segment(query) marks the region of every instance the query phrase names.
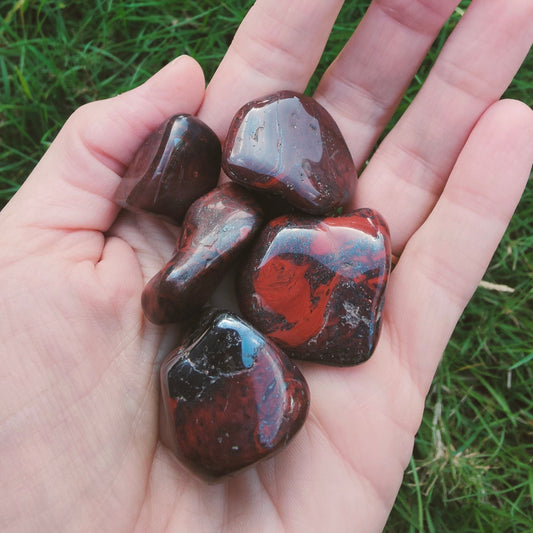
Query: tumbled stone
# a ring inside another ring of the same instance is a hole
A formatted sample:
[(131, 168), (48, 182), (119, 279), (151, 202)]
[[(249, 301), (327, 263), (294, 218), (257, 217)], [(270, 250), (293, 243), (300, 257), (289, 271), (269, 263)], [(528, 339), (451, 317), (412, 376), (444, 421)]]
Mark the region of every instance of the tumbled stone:
[(234, 118), (224, 144), (222, 165), (227, 175), (233, 180), (247, 187), (282, 197), (296, 208), (313, 215), (328, 214), (347, 203), (352, 197), (357, 176), (355, 167), (348, 148), (336, 123), (327, 110), (310, 97), (290, 91), (283, 91), (252, 101), (240, 109)]
[(336, 366), (354, 365), (367, 360), (373, 352), (379, 336), (385, 288), (390, 270), (390, 240), (387, 225), (378, 213), (369, 209), (361, 209), (343, 216), (321, 219), (309, 217), (284, 216), (271, 221), (260, 235), (238, 277), (238, 299), (244, 318), (277, 343), (289, 356)]
[(159, 126), (142, 144), (122, 179), (115, 196), (115, 200), (121, 207), (135, 211), (143, 211), (162, 216), (179, 225), (185, 213), (192, 202), (216, 186), (221, 171), (221, 144), (215, 133), (205, 124), (197, 118), (186, 114), (180, 114), (172, 117)]
[(298, 369), (280, 349), (239, 317), (224, 311), (212, 310), (205, 313), (198, 326), (188, 337), (181, 347), (169, 354), (161, 368), (161, 389), (174, 452), (187, 467), (203, 478), (213, 480), (240, 470), (282, 449), (303, 425), (309, 408), (309, 390), (304, 378)]
[(150, 321), (159, 324), (175, 322), (188, 318), (205, 304), (224, 275), (258, 230), (262, 221), (261, 210), (251, 194), (237, 184), (226, 183), (198, 199), (191, 205), (184, 218), (182, 231), (175, 254), (165, 267), (150, 280), (142, 293), (142, 306), (146, 316)]

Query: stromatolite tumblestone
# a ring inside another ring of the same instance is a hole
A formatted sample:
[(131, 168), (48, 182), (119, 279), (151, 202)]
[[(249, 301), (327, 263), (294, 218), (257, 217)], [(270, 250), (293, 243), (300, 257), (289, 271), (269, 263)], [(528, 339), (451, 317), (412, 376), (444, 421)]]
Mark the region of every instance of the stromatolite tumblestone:
[(178, 458), (189, 468), (203, 478), (211, 480), (233, 473), (271, 455), (284, 447), (303, 425), (309, 408), (309, 390), (304, 378), (298, 369), (278, 347), (237, 316), (220, 310), (210, 310), (205, 313), (198, 326), (188, 337), (181, 347), (169, 354), (161, 368), (161, 388), (172, 448)]
[(258, 230), (262, 221), (262, 212), (252, 195), (237, 184), (226, 183), (198, 199), (191, 205), (184, 218), (182, 231), (175, 254), (162, 270), (149, 281), (142, 294), (142, 304), (145, 315), (151, 321), (158, 324), (176, 322), (188, 318), (205, 304), (225, 274)]
[(347, 215), (323, 219), (293, 216), (280, 217), (270, 222), (260, 235), (238, 277), (238, 299), (244, 318), (277, 343), (289, 356), (331, 365), (344, 366), (361, 363), (370, 357), (378, 340), (385, 289), (390, 269), (390, 241), (387, 225), (378, 213), (369, 209), (361, 209)]
[(122, 179), (115, 195), (115, 200), (121, 207), (135, 211), (143, 211), (164, 217), (176, 224), (180, 224), (185, 213), (192, 202), (216, 186), (221, 168), (221, 145), (215, 133), (204, 123), (197, 118), (186, 114), (171, 117), (159, 126), (144, 142), (140, 147)]
[(233, 180), (245, 186), (262, 192), (279, 196), (300, 210), (315, 215), (327, 214), (346, 204), (352, 197), (357, 176), (355, 167), (348, 148), (338, 126), (327, 110), (311, 97), (289, 91), (282, 91), (272, 95), (252, 101), (241, 108), (233, 119), (224, 146), (222, 164), (227, 175)]

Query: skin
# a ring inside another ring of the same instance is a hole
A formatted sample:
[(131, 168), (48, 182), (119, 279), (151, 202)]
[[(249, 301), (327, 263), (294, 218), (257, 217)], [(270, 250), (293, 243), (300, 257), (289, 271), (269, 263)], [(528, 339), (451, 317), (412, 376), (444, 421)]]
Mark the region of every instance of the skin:
[[(445, 46), (422, 90), (361, 175), (353, 205), (375, 207), (389, 222), (395, 254), (401, 256), (388, 285), (381, 340), (371, 361), (354, 368), (342, 369), (300, 364), (311, 388), (312, 406), (307, 424), (283, 453), (221, 484), (205, 485), (181, 467), (158, 437), (158, 364), (171, 345), (174, 332), (144, 322), (139, 299), (144, 284), (170, 256), (177, 231), (147, 218), (121, 214), (111, 199), (123, 172), (142, 140), (164, 119), (177, 112), (197, 113), (223, 138), (233, 113), (246, 101), (282, 89), (303, 90), (318, 61), (342, 2), (335, 0), (257, 0), (206, 91), (200, 67), (190, 58), (179, 57), (139, 88), (106, 101), (91, 103), (75, 112), (19, 192), (0, 214), (0, 331), (2, 364), (0, 368), (0, 528), (4, 531), (188, 531), (382, 531), (408, 463), (430, 383), (455, 324), (481, 278), (526, 185), (533, 158), (533, 113), (523, 103), (499, 100), (533, 42), (533, 3), (529, 0), (474, 0)], [(363, 22), (324, 77), (315, 95), (340, 124), (358, 166), (362, 166), (435, 36), (458, 2), (449, 0), (374, 0)]]

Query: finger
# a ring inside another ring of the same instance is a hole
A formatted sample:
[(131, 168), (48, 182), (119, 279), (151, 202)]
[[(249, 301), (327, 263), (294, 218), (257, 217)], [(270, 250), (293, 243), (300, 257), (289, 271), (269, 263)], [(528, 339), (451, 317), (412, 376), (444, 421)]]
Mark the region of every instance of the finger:
[(220, 138), (224, 138), (232, 118), (238, 109), (250, 100), (284, 89), (303, 91), (317, 65), (336, 17), (343, 3), (341, 0), (257, 0), (241, 24), (227, 53), (207, 88), (205, 100), (198, 116), (211, 126)]
[(484, 111), (502, 95), (530, 48), (533, 38), (533, 3), (529, 0), (474, 0), (445, 46), (421, 91), (397, 125), (382, 143), (360, 179), (356, 201), (357, 205), (374, 207), (383, 214), (390, 224), (394, 253), (399, 253), (409, 238), (425, 219), (438, 199), (448, 176), (473, 126)]
[(179, 57), (138, 88), (110, 99), (88, 104), (77, 110), (69, 119), (43, 158), (8, 207), (5, 217), (20, 226), (67, 230), (91, 230), (106, 231), (114, 220), (118, 212), (113, 196), (123, 171), (146, 136), (168, 117), (178, 112), (193, 113), (198, 109), (204, 94), (204, 83), (203, 74), (198, 64), (189, 57)]
[(360, 168), (367, 159), (377, 140), (390, 119), (409, 84), (442, 26), (458, 4), (458, 0), (432, 0), (428, 2), (405, 0), (374, 0), (355, 32), (341, 53), (325, 73), (314, 96), (333, 116), (347, 140), (356, 166)]
[(513, 101), (503, 101), (495, 104), (484, 114), (468, 139), (439, 201), (425, 223), (408, 243), (392, 276), (387, 296), (386, 313), (389, 335), (424, 394), (428, 389), (442, 353), (463, 310), (480, 281), (505, 230), (527, 182), (533, 160), (533, 113), (526, 105)]
[[(505, 101), (493, 105), (479, 121), (459, 158), (441, 199), (426, 222), (409, 242), (389, 281), (383, 315), (383, 327), (376, 351), (369, 361), (352, 369), (320, 368), (310, 364), (303, 367), (313, 393), (312, 421), (316, 420), (331, 435), (337, 450), (345, 450), (345, 463), (355, 471), (358, 479), (365, 479), (367, 506), (374, 513), (386, 517), (412, 452), (413, 439), (422, 418), (425, 398), (442, 353), (463, 309), (483, 274), (525, 186), (533, 158), (533, 113), (523, 104)], [(334, 415), (342, 411), (345, 415), (343, 420)], [(343, 423), (348, 416), (352, 424)]]

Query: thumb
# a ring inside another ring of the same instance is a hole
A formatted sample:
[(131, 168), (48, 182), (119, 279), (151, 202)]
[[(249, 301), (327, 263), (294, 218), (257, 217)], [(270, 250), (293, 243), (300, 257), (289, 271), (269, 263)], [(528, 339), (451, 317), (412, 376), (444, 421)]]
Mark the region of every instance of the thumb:
[(165, 119), (177, 113), (196, 113), (203, 99), (205, 86), (202, 70), (196, 61), (186, 56), (180, 56), (162, 69), (142, 85), (132, 90), (109, 99), (87, 104), (78, 109), (68, 120), (38, 165), (12, 200), (1, 213), (3, 226), (16, 231), (33, 230), (86, 230), (107, 231), (116, 217), (119, 209), (112, 199), (122, 174), (143, 140)]

